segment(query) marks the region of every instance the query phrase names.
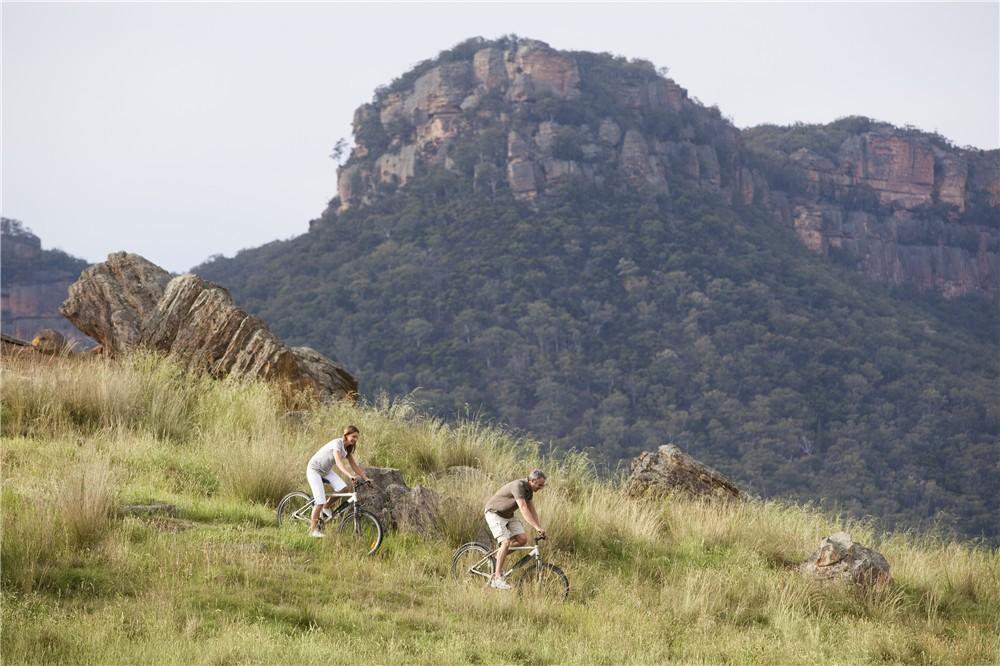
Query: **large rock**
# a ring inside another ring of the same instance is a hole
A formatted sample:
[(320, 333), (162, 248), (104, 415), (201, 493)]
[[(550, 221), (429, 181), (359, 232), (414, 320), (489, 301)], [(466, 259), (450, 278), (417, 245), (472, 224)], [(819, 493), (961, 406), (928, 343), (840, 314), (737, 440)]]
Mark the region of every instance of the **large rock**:
[(625, 133), (620, 154), (620, 164), (622, 169), (633, 181), (650, 186), (655, 193), (668, 193), (669, 189), (663, 168), (658, 159), (650, 155), (647, 143), (641, 133), (631, 128)]
[(489, 91), (507, 84), (507, 73), (504, 63), (503, 52), (497, 48), (483, 48), (474, 55), (473, 64), (475, 78)]
[(216, 377), (247, 377), (264, 379), (279, 384), (289, 395), (308, 394), (323, 400), (356, 397), (357, 382), (349, 373), (315, 351), (306, 347), (289, 348), (269, 330), (263, 322), (235, 305), (229, 291), (191, 274), (171, 278), (167, 272), (137, 255), (122, 252), (110, 255), (107, 262), (90, 267), (70, 289), (70, 296), (60, 310), (79, 329), (98, 340), (107, 354), (117, 355), (138, 347), (162, 351), (184, 367), (206, 371)]
[(407, 116), (413, 116), (415, 111), (421, 111), (428, 115), (459, 113), (462, 100), (466, 97), (471, 86), (473, 69), (471, 63), (463, 61), (438, 65), (419, 77), (415, 82), (412, 92), (403, 98), (403, 109)]
[(522, 72), (528, 77), (535, 92), (547, 92), (563, 98), (577, 98), (580, 94), (580, 73), (575, 59), (570, 55), (554, 50), (542, 42), (525, 39), (507, 63), (509, 75)]
[(727, 500), (743, 499), (744, 495), (733, 482), (712, 468), (681, 452), (678, 447), (670, 444), (661, 446), (656, 452), (643, 452), (631, 461), (631, 475), (626, 484), (626, 492), (631, 495), (656, 495), (680, 492), (694, 497)]
[(809, 578), (822, 582), (847, 582), (862, 586), (881, 585), (890, 582), (890, 566), (885, 558), (880, 553), (853, 542), (851, 535), (845, 532), (839, 532), (822, 539), (819, 547), (800, 567), (800, 571)]
[(373, 480), (373, 486), (365, 486), (358, 492), (363, 506), (377, 514), (387, 528), (416, 533), (428, 537), (436, 536), (439, 530), (440, 522), (441, 499), (433, 490), (419, 486), (410, 489), (404, 481), (398, 468), (365, 467), (366, 474)]
[(84, 270), (79, 279), (69, 287), (68, 297), (59, 309), (60, 313), (81, 331), (95, 340), (111, 355), (119, 354), (138, 345), (143, 335), (143, 321), (156, 307), (170, 280), (170, 273), (140, 256), (124, 252), (110, 254), (106, 262), (91, 266)]

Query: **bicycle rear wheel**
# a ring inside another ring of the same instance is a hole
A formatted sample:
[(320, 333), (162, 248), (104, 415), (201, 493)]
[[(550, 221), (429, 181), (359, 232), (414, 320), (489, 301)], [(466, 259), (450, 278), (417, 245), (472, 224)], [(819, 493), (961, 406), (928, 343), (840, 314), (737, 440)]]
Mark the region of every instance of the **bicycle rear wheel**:
[(471, 585), (485, 586), (489, 582), (495, 567), (495, 558), (490, 556), (490, 551), (480, 543), (471, 542), (462, 545), (457, 549), (452, 558), (451, 569), (452, 576)]
[(347, 542), (351, 548), (362, 549), (370, 556), (375, 554), (382, 544), (384, 531), (380, 520), (372, 513), (365, 509), (352, 510), (348, 509), (338, 525), (338, 535), (342, 541)]
[(296, 491), (288, 494), (279, 502), (276, 512), (276, 524), (278, 528), (289, 532), (300, 531), (305, 532), (309, 526), (312, 509), (314, 505), (312, 497), (302, 491)]
[(524, 596), (550, 599), (565, 600), (568, 596), (570, 587), (568, 578), (558, 566), (540, 561), (524, 566), (513, 574), (513, 586)]

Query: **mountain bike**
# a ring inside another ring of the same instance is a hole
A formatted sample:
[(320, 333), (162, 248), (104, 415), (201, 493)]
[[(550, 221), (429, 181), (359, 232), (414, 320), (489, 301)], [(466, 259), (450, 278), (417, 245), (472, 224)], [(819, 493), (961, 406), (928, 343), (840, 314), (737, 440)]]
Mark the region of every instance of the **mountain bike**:
[[(369, 556), (374, 555), (379, 549), (383, 541), (384, 529), (379, 519), (375, 514), (361, 506), (357, 492), (360, 487), (371, 483), (367, 481), (355, 485), (353, 493), (331, 493), (318, 522), (318, 529), (323, 530), (329, 525), (335, 524), (338, 537), (356, 547), (366, 549)], [(278, 504), (276, 512), (276, 523), (278, 528), (291, 532), (299, 530), (304, 532), (308, 529), (315, 500), (311, 495), (301, 491), (293, 491), (285, 496)], [(337, 507), (331, 507), (332, 500), (338, 497), (343, 499)]]
[[(536, 537), (536, 543), (532, 546), (511, 547), (509, 551), (511, 555), (516, 551), (528, 551), (503, 576), (523, 595), (563, 600), (568, 597), (570, 585), (567, 577), (559, 567), (543, 560), (540, 554), (539, 542), (546, 537)], [(478, 586), (488, 585), (495, 569), (496, 557), (499, 547), (491, 551), (479, 542), (469, 542), (458, 547), (452, 557), (451, 572), (454, 577)]]

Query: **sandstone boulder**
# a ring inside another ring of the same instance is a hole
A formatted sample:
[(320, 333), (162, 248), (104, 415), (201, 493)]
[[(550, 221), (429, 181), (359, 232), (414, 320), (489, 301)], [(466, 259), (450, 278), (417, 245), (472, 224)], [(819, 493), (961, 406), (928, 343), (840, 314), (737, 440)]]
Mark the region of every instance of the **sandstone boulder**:
[(63, 334), (53, 329), (41, 329), (33, 338), (31, 342), (31, 347), (36, 351), (47, 354), (57, 354), (65, 348), (66, 344), (66, 339)]
[(473, 60), (473, 67), (476, 80), (488, 90), (499, 88), (507, 83), (507, 72), (504, 64), (503, 53), (499, 48), (484, 48), (475, 54)]
[(649, 186), (655, 193), (668, 193), (669, 189), (663, 168), (658, 159), (650, 155), (648, 145), (642, 134), (636, 130), (630, 129), (625, 133), (620, 154), (620, 164), (624, 173), (634, 181)]
[(890, 566), (885, 558), (880, 553), (853, 542), (851, 535), (845, 532), (839, 532), (822, 539), (819, 547), (800, 567), (800, 571), (809, 578), (821, 582), (848, 582), (861, 586), (881, 585), (890, 582)]
[(98, 342), (108, 355), (118, 354), (139, 344), (143, 331), (143, 321), (156, 307), (170, 280), (170, 273), (140, 256), (124, 252), (110, 254), (106, 262), (93, 265), (84, 270), (79, 279), (69, 287), (68, 297), (59, 310), (78, 329)]
[(509, 70), (513, 68), (513, 73), (522, 72), (529, 78), (534, 91), (551, 93), (563, 98), (579, 98), (580, 75), (576, 60), (570, 55), (554, 50), (542, 42), (525, 39), (518, 48), (512, 60), (507, 63)]
[(416, 80), (411, 94), (405, 96), (402, 103), (405, 114), (412, 117), (413, 113), (419, 109), (429, 116), (440, 114), (459, 113), (461, 101), (467, 96), (472, 80), (472, 65), (468, 62), (454, 62), (436, 66)]
[(694, 497), (711, 499), (732, 500), (744, 499), (744, 495), (734, 483), (717, 471), (685, 454), (676, 446), (670, 444), (659, 447), (656, 452), (643, 452), (631, 461), (631, 475), (624, 488), (629, 495), (656, 495), (680, 492)]
[(399, 470), (393, 468), (365, 467), (366, 474), (373, 480), (373, 486), (364, 486), (358, 493), (363, 505), (377, 515), (387, 528), (416, 533), (425, 536), (434, 536), (439, 529), (441, 500), (437, 493), (430, 489), (419, 486), (411, 489), (405, 483)]
[(117, 253), (109, 256), (108, 262), (90, 267), (70, 289), (70, 295), (60, 311), (78, 328), (99, 341), (107, 354), (115, 355), (141, 347), (166, 353), (183, 367), (206, 371), (216, 377), (251, 377), (275, 382), (291, 395), (306, 393), (323, 400), (355, 398), (357, 381), (346, 371), (310, 348), (288, 348), (258, 319), (235, 305), (229, 291), (191, 274), (171, 278), (167, 272), (135, 254)]

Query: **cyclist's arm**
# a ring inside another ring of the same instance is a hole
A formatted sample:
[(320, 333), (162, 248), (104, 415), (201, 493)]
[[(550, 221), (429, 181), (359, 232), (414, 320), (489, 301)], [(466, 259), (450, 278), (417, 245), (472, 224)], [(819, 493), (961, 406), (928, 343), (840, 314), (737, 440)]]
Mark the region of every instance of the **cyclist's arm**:
[(517, 505), (526, 521), (536, 530), (540, 532), (544, 532), (544, 530), (541, 526), (531, 501), (520, 498), (516, 498)]
[(371, 481), (367, 476), (363, 470), (357, 463), (354, 458), (353, 453), (349, 453), (347, 458), (351, 466), (356, 473), (356, 475), (365, 481)]
[(346, 459), (339, 451), (334, 451), (334, 455), (335, 463), (338, 468), (348, 479), (353, 479), (355, 475), (350, 471), (345, 463), (347, 461), (353, 463), (349, 455)]

